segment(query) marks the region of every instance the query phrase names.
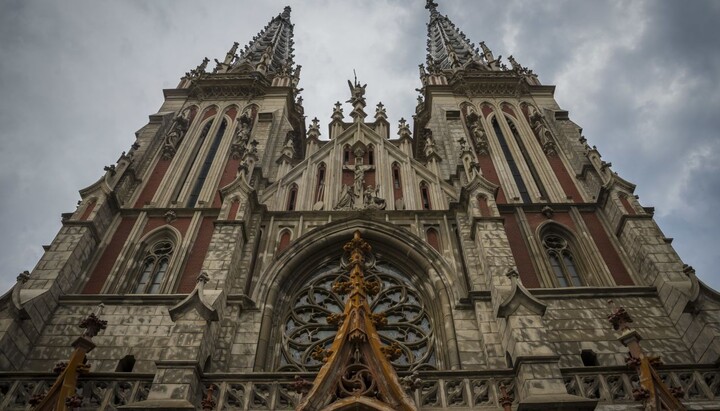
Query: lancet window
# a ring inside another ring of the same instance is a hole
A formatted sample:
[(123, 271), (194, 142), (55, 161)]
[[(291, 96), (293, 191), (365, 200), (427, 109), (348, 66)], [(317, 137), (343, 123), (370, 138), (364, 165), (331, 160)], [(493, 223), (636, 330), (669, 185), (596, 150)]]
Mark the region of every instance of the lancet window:
[(294, 211), (296, 207), (297, 197), (298, 191), (298, 187), (297, 185), (293, 183), (290, 187), (288, 194), (287, 205), (287, 211)]
[(558, 286), (563, 287), (572, 287), (584, 285), (579, 272), (575, 257), (566, 238), (552, 233), (545, 235), (542, 240), (543, 246), (547, 255), (555, 277)]
[(202, 165), (199, 173), (188, 200), (187, 207), (193, 207), (198, 199), (199, 195), (216, 154), (224, 133), (227, 126), (227, 120), (224, 118), (218, 129), (206, 156), (205, 160)]
[[(349, 280), (347, 273), (342, 270), (339, 263), (329, 263), (316, 270), (304, 286), (291, 297), (280, 327), (281, 343), (278, 371), (317, 371), (324, 364), (313, 357), (313, 352), (319, 348), (328, 349), (332, 343), (338, 327), (327, 323), (327, 315), (341, 313), (343, 310), (345, 297), (335, 292), (332, 286), (335, 282)], [(393, 366), (400, 371), (437, 368), (437, 362), (431, 318), (423, 303), (421, 295), (404, 273), (388, 262), (377, 262), (372, 269), (367, 270), (366, 277), (369, 281), (378, 280), (381, 284), (381, 289), (378, 294), (368, 298), (371, 310), (375, 313), (383, 313), (387, 319), (387, 324), (378, 327), (378, 332), (385, 346), (397, 341), (402, 350), (402, 355), (393, 362)]]
[(421, 181), (420, 186), (420, 191), (422, 204), (422, 208), (426, 210), (430, 210), (432, 209), (432, 205), (430, 199), (429, 187), (428, 187), (427, 183)]
[(156, 242), (149, 247), (144, 255), (136, 277), (136, 281), (132, 289), (131, 293), (141, 294), (145, 293), (149, 294), (160, 293), (170, 262), (175, 247), (173, 242), (167, 239), (163, 239)]

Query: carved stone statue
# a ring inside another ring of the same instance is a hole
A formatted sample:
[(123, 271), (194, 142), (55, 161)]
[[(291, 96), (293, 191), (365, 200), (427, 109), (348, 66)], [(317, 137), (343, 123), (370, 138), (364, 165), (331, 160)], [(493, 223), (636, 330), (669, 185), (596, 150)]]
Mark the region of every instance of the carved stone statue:
[(367, 84), (361, 86), (359, 82), (358, 83), (356, 78), (354, 84), (349, 79), (348, 82), (351, 94), (351, 98), (347, 102), (353, 104), (360, 103), (365, 104), (365, 100), (364, 96), (366, 89)]
[(175, 117), (169, 131), (166, 135), (163, 150), (163, 159), (169, 159), (173, 157), (177, 149), (189, 127), (190, 120), (189, 119), (189, 110), (186, 110)]
[(353, 186), (344, 185), (341, 197), (333, 209), (338, 210), (349, 210), (353, 209), (355, 202), (355, 192)]
[(542, 114), (532, 106), (528, 104), (528, 111), (531, 128), (535, 134), (538, 141), (546, 154), (551, 155), (557, 154), (556, 153), (555, 145), (551, 137), (551, 134), (545, 125)]
[(265, 73), (268, 69), (271, 63), (272, 57), (271, 52), (271, 48), (267, 48), (263, 54), (262, 55), (259, 62), (256, 67), (256, 70)]
[(364, 208), (371, 209), (385, 209), (386, 205), (386, 201), (378, 196), (379, 192), (379, 188), (377, 187), (373, 188), (372, 186), (368, 185), (364, 192), (364, 199), (363, 204)]
[(431, 155), (436, 154), (436, 146), (435, 144), (431, 133), (426, 133), (425, 138), (425, 143), (424, 152), (426, 157), (430, 157)]
[(234, 143), (242, 144), (246, 143), (249, 139), (251, 130), (250, 126), (251, 120), (247, 113), (243, 113), (239, 119), (238, 125), (236, 130), (235, 135)]

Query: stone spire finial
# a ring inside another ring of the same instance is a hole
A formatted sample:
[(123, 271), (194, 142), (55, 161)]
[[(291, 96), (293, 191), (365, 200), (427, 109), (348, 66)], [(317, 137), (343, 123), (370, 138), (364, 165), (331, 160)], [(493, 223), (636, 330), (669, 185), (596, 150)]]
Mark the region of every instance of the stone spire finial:
[(338, 100), (334, 105), (333, 114), (332, 112), (331, 118), (335, 121), (342, 121), (344, 118), (343, 110), (342, 105)]
[(377, 120), (381, 118), (383, 119), (387, 119), (387, 115), (386, 110), (383, 103), (379, 102), (376, 107), (375, 119)]
[(308, 139), (318, 139), (321, 134), (319, 125), (319, 121), (316, 117), (311, 120), (311, 125), (308, 127), (307, 136)]
[(448, 17), (440, 14), (437, 10), (437, 3), (431, 0), (428, 0), (425, 7), (430, 11), (430, 22), (428, 23), (427, 44), (427, 53), (428, 71), (433, 74), (440, 70), (448, 70), (452, 69), (457, 70), (467, 67), (472, 62), (488, 70), (491, 68), (484, 64), (476, 48), (469, 40), (462, 31), (457, 28)]
[(400, 139), (409, 138), (407, 139), (411, 138), (411, 132), (408, 124), (407, 123), (406, 119), (402, 118), (399, 121), (397, 134), (399, 135)]
[(273, 76), (291, 71), (287, 68), (294, 66), (293, 26), (290, 20), (291, 7), (286, 6), (283, 11), (271, 20), (252, 40), (241, 52), (239, 57), (234, 61), (228, 71), (233, 72), (249, 72), (258, 71), (268, 76)]

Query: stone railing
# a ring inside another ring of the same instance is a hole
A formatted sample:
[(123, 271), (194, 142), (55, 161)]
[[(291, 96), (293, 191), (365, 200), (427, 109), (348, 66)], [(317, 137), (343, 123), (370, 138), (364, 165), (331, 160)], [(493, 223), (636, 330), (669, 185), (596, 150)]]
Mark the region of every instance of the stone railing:
[[(416, 377), (415, 387), (407, 387), (407, 393), (422, 410), (430, 410), (451, 408), (461, 410), (496, 410), (500, 408), (500, 384), (504, 385), (507, 393), (514, 397), (514, 382), (511, 370), (489, 373), (483, 372), (450, 372), (428, 371), (420, 372), (417, 377), (404, 373), (399, 374), (402, 381), (405, 376), (411, 385)], [(275, 373), (277, 374), (249, 375), (253, 380), (244, 380), (232, 375), (206, 375), (204, 382), (203, 392), (198, 395), (198, 407), (201, 399), (208, 398), (208, 387), (213, 386), (212, 396), (216, 410), (294, 410), (303, 397), (294, 389), (295, 374), (307, 381), (313, 381), (314, 374)]]
[[(510, 396), (515, 398), (515, 383), (512, 369), (492, 371), (422, 371), (415, 377), (400, 373), (415, 387), (408, 387), (408, 393), (421, 410), (455, 409), (460, 410), (500, 410), (501, 384)], [(296, 375), (307, 381), (312, 381), (314, 374), (302, 373), (209, 373), (203, 377), (202, 392), (197, 393), (197, 407), (201, 410), (201, 401), (211, 396), (216, 410), (293, 410), (303, 397), (295, 391)], [(632, 390), (638, 386), (637, 373), (626, 367), (580, 367), (562, 369), (568, 393), (587, 398), (599, 400), (599, 404), (635, 407), (639, 404), (633, 398)], [(83, 397), (81, 410), (109, 410), (147, 399), (153, 376), (149, 374), (123, 373), (92, 373), (80, 378), (78, 393)], [(692, 367), (660, 366), (658, 373), (671, 388), (681, 387), (684, 392), (682, 402), (694, 409), (712, 409), (720, 400), (720, 370), (713, 366), (698, 365)], [(33, 396), (45, 393), (53, 382), (56, 375), (48, 373), (1, 373), (0, 378), (0, 410), (31, 410), (29, 403)], [(212, 392), (207, 391), (212, 386)]]
[[(95, 373), (80, 378), (77, 389), (78, 394), (83, 397), (81, 410), (113, 410), (117, 407), (146, 399), (151, 386), (153, 375), (149, 374), (128, 374), (113, 373), (103, 374)], [(53, 374), (12, 373), (14, 374), (0, 374), (0, 410), (32, 410), (31, 399), (36, 396), (45, 394), (54, 382), (57, 376)]]
[[(587, 367), (581, 368), (563, 369), (563, 375), (568, 394), (599, 400), (603, 404), (621, 404), (636, 403), (633, 397), (633, 389), (639, 387), (639, 377), (635, 371), (626, 367)], [(686, 405), (711, 401), (715, 404), (720, 400), (720, 370), (716, 367), (709, 367), (699, 364), (692, 369), (669, 366), (658, 368), (658, 372), (664, 383), (671, 388), (682, 388), (683, 396), (679, 399)]]

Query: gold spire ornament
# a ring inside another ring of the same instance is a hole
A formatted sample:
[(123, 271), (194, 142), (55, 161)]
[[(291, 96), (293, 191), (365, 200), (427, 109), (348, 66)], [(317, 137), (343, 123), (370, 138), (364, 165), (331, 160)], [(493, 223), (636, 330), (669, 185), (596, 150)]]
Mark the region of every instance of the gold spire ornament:
[(339, 328), (333, 343), (329, 349), (318, 348), (312, 355), (325, 363), (318, 373), (311, 390), (296, 409), (298, 411), (367, 410), (398, 411), (414, 411), (418, 409), (404, 390), (390, 361), (397, 359), (401, 350), (394, 344), (386, 347), (382, 344), (376, 326), (386, 323), (385, 315), (372, 313), (368, 301), (368, 296), (372, 296), (380, 292), (381, 284), (378, 280), (366, 280), (364, 271), (367, 262), (371, 257), (372, 248), (361, 236), (360, 232), (356, 231), (352, 239), (343, 248), (348, 258), (349, 280), (333, 283), (333, 290), (341, 294), (349, 294), (342, 314), (331, 314), (328, 318), (329, 323), (336, 324)]

